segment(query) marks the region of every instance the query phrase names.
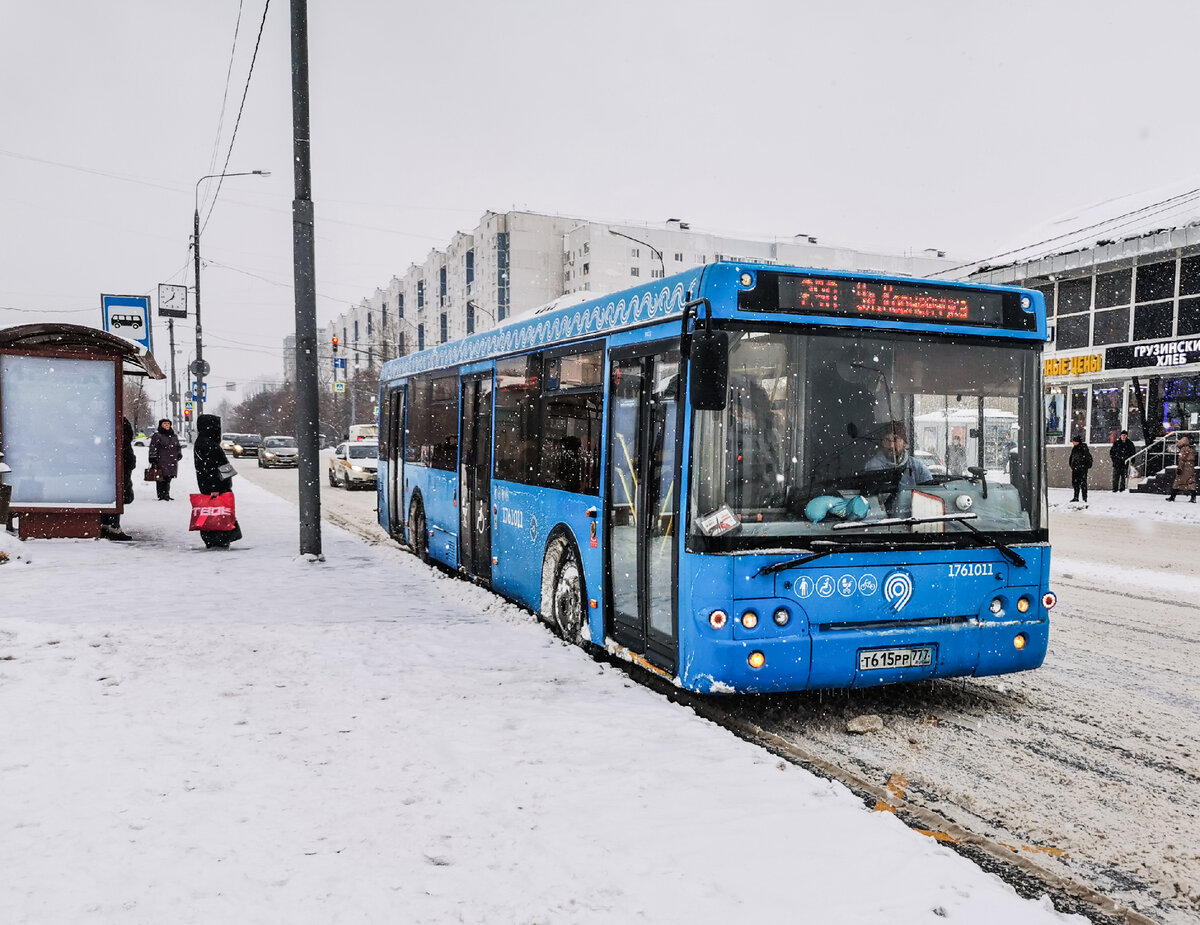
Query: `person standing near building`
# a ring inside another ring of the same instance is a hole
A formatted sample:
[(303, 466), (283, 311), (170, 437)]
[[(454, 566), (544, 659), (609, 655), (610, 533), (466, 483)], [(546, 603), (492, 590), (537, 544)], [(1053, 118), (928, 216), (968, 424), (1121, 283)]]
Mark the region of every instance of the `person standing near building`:
[(1090, 448), (1083, 442), (1081, 437), (1077, 435), (1073, 439), (1073, 446), (1069, 459), (1069, 464), (1072, 474), (1073, 502), (1079, 502), (1082, 494), (1082, 500), (1086, 505), (1087, 499), (1087, 489), (1088, 473), (1094, 462)]
[[(129, 505), (134, 501), (133, 480), (133, 471), (137, 463), (136, 456), (133, 447), (133, 427), (128, 418), (123, 418), (122, 429), (122, 440), (123, 496), (123, 505)], [(125, 542), (132, 540), (131, 536), (123, 531), (120, 521), (121, 514), (100, 514), (100, 535), (106, 539)]]
[(1174, 501), (1178, 492), (1190, 492), (1190, 502), (1194, 503), (1197, 495), (1196, 450), (1191, 447), (1189, 438), (1185, 436), (1179, 436), (1177, 443), (1178, 454), (1177, 459), (1177, 474), (1166, 501)]
[(966, 450), (959, 435), (955, 434), (952, 438), (952, 444), (947, 448), (946, 463), (949, 474), (955, 477), (961, 477), (966, 470), (967, 464)]
[(148, 459), (150, 466), (159, 468), (162, 477), (156, 482), (157, 500), (173, 500), (169, 494), (171, 482), (178, 474), (178, 463), (182, 456), (182, 451), (169, 419), (160, 419), (156, 432), (152, 435), (149, 446)]
[(1128, 431), (1122, 430), (1110, 448), (1110, 456), (1112, 463), (1112, 491), (1119, 492), (1126, 490), (1126, 480), (1130, 458), (1138, 451), (1128, 436)]

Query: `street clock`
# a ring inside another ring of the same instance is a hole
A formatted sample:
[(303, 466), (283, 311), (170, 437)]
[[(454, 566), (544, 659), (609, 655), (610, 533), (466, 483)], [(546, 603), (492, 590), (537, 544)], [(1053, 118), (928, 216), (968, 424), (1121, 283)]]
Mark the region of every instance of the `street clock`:
[(187, 287), (183, 285), (167, 284), (158, 284), (159, 316), (171, 318), (187, 318)]

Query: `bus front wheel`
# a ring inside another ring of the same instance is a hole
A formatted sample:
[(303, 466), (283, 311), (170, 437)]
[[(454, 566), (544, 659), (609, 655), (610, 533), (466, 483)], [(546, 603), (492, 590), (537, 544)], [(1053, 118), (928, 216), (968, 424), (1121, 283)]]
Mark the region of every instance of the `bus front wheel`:
[(418, 500), (413, 500), (410, 507), (409, 518), (409, 545), (412, 552), (423, 562), (429, 563), (428, 544), (428, 538), (426, 528), (426, 522), (422, 503)]
[(583, 575), (578, 555), (572, 543), (564, 540), (553, 574), (548, 616), (550, 623), (567, 642), (576, 643), (587, 641), (587, 607), (585, 599)]

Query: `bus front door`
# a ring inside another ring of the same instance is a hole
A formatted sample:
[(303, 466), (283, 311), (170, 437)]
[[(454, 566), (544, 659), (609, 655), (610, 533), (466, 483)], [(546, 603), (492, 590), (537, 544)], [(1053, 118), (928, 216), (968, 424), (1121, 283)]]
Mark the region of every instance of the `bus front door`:
[(677, 634), (675, 608), (677, 510), (676, 451), (678, 351), (656, 354), (628, 355), (614, 354), (611, 371), (609, 415), (608, 478), (605, 509), (606, 571), (610, 578), (608, 608), (612, 638), (670, 672), (675, 669)]
[(491, 451), (492, 379), (490, 373), (480, 376), (464, 377), (461, 384), (461, 404), (462, 414), (460, 439), (459, 490), (460, 531), (459, 536), (460, 566), (470, 575), (490, 583), (491, 575), (490, 531), (491, 527), (490, 499)]

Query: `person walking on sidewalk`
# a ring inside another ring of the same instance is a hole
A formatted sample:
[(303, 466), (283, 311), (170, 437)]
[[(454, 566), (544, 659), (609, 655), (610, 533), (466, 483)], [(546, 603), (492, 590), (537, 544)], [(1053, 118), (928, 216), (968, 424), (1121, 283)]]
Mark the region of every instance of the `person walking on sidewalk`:
[(1190, 493), (1190, 502), (1195, 503), (1197, 491), (1197, 479), (1196, 468), (1197, 454), (1195, 449), (1191, 447), (1189, 438), (1185, 436), (1180, 436), (1177, 442), (1178, 453), (1177, 462), (1177, 474), (1166, 501), (1174, 501), (1178, 492), (1185, 492)]
[[(220, 445), (221, 433), (221, 420), (219, 416), (202, 413), (197, 419), (197, 437), (193, 447), (194, 462), (198, 491), (202, 494), (214, 494), (232, 491), (232, 478), (221, 475), (220, 468), (228, 464), (228, 459)], [(242, 538), (241, 526), (235, 521), (234, 531), (199, 530), (201, 537), (207, 548), (228, 547), (231, 543)]]
[(1118, 438), (1114, 440), (1109, 452), (1112, 463), (1112, 491), (1121, 492), (1126, 490), (1126, 481), (1130, 458), (1138, 451), (1128, 436), (1128, 431), (1122, 430)]
[(1087, 503), (1088, 485), (1087, 487), (1088, 473), (1094, 462), (1090, 448), (1083, 442), (1081, 437), (1077, 435), (1073, 438), (1073, 446), (1069, 459), (1069, 464), (1072, 474), (1073, 502), (1080, 502), (1082, 493), (1082, 502)]
[(169, 494), (171, 482), (178, 474), (178, 463), (182, 456), (182, 451), (169, 419), (160, 419), (156, 432), (152, 435), (149, 446), (148, 461), (150, 466), (159, 468), (162, 477), (156, 482), (157, 500), (173, 500)]

